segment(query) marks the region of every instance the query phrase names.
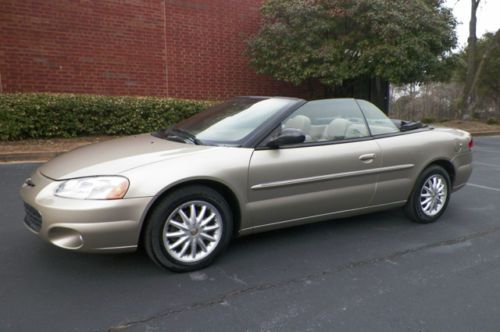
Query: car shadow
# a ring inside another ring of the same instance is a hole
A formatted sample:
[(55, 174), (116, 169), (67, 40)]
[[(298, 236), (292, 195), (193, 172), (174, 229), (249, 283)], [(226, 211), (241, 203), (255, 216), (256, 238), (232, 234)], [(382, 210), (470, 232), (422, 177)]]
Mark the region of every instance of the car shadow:
[[(230, 246), (212, 266), (205, 269), (205, 271), (222, 268), (227, 271), (249, 271), (254, 267), (260, 270), (266, 263), (270, 268), (274, 265), (273, 260), (281, 261), (285, 258), (290, 258), (291, 253), (299, 256), (296, 261), (298, 265), (302, 261), (310, 261), (318, 258), (318, 252), (315, 248), (344, 252), (357, 243), (369, 241), (375, 231), (387, 234), (392, 232), (394, 236), (419, 226), (407, 221), (400, 208), (387, 211), (354, 217), (338, 219), (315, 223), (250, 235), (234, 239)], [(164, 276), (170, 272), (157, 266), (149, 260), (145, 252), (141, 249), (134, 253), (112, 254), (87, 254), (62, 250), (40, 241), (32, 252), (33, 257), (37, 262), (37, 266), (43, 266), (54, 273), (74, 274), (80, 276), (98, 273), (101, 278), (108, 276), (112, 278), (118, 275), (127, 275), (131, 277)], [(292, 259), (290, 263), (295, 264)]]

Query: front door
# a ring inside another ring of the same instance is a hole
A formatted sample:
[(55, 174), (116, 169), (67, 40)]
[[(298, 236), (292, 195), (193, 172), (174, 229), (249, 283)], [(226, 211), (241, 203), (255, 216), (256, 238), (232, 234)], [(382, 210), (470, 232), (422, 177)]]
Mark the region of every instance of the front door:
[(292, 114), (282, 123), (281, 128), (292, 127), (303, 131), (306, 136), (306, 142), (292, 146), (286, 146), (276, 149), (256, 149), (250, 160), (248, 206), (252, 227), (259, 227), (273, 223), (300, 222), (316, 218), (325, 218), (335, 213), (365, 207), (370, 204), (375, 192), (377, 177), (377, 169), (381, 164), (379, 146), (370, 138), (362, 113), (353, 99), (337, 99), (308, 102)]

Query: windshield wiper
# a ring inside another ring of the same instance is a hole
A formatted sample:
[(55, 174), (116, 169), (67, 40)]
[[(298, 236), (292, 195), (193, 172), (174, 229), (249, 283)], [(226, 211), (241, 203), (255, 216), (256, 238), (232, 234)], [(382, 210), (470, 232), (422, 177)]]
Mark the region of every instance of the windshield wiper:
[(193, 144), (198, 145), (202, 144), (202, 143), (198, 138), (197, 140), (196, 136), (184, 130), (175, 128), (176, 129), (171, 129), (170, 132), (179, 137), (183, 139), (185, 139)]

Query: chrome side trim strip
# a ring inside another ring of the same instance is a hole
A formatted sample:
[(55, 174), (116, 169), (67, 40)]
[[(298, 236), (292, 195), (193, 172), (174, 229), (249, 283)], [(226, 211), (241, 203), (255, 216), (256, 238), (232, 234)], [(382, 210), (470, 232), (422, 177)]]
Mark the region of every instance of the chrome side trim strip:
[(318, 176), (303, 178), (264, 183), (252, 186), (251, 189), (254, 190), (267, 189), (280, 187), (300, 184), (344, 178), (363, 175), (378, 173), (388, 172), (402, 170), (412, 168), (414, 167), (414, 164), (404, 164), (402, 165), (390, 166), (357, 171), (345, 172)]
[(306, 220), (311, 219), (320, 218), (337, 215), (338, 214), (367, 210), (375, 208), (385, 207), (398, 206), (407, 202), (407, 200), (403, 200), (395, 202), (375, 205), (359, 208), (343, 210), (322, 214), (315, 215), (311, 216), (292, 219), (281, 221), (266, 224), (255, 226), (245, 228), (240, 230), (239, 233), (246, 232), (263, 228), (272, 227), (278, 225), (292, 223)]

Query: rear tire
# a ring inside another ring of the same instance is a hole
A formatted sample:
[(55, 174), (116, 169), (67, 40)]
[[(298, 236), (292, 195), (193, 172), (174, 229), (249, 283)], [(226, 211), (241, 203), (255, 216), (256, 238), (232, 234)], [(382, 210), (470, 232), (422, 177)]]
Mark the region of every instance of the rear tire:
[(446, 210), (450, 198), (451, 190), (451, 183), (449, 175), (444, 168), (437, 165), (431, 165), (422, 172), (416, 181), (415, 186), (409, 199), (404, 208), (405, 214), (414, 222), (425, 224), (437, 221)]
[(230, 241), (233, 233), (233, 217), (229, 205), (221, 194), (209, 187), (197, 185), (193, 185), (174, 191), (157, 204), (147, 221), (144, 232), (144, 247), (149, 257), (159, 266), (177, 272), (185, 272), (200, 269), (210, 265), (219, 254), (226, 248)]

